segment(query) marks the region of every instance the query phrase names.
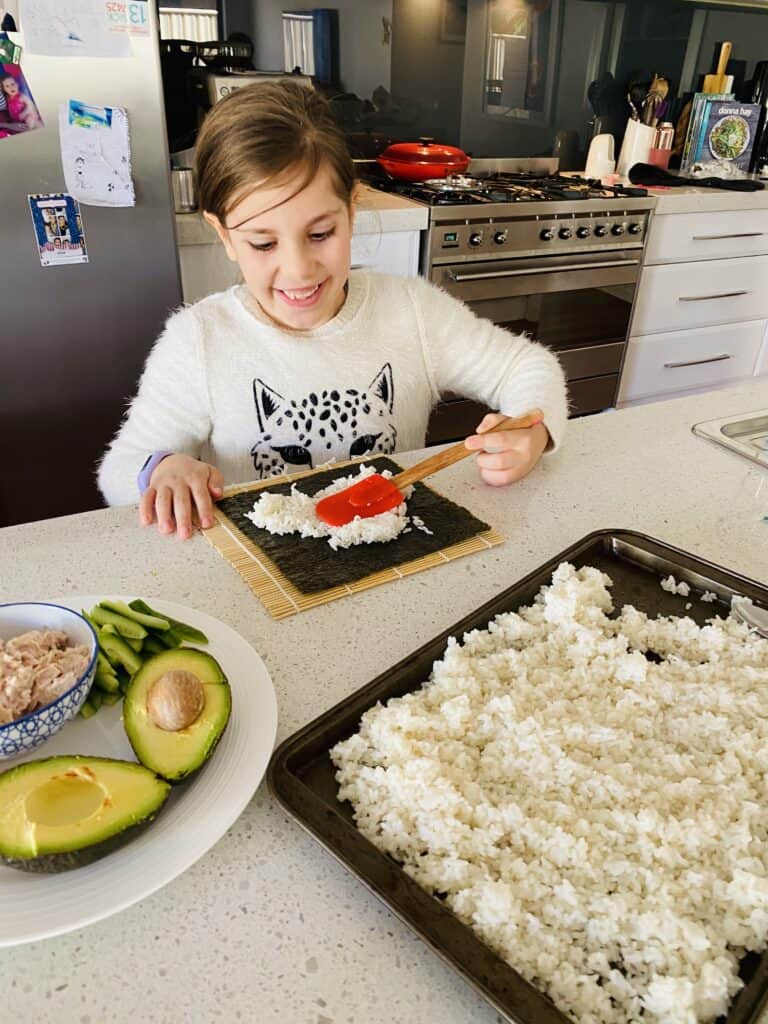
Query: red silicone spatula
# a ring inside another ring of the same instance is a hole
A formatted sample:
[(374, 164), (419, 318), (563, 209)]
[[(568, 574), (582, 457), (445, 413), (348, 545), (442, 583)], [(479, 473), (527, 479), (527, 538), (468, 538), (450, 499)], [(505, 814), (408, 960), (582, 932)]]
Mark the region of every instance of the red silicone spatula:
[[(376, 474), (369, 476), (341, 491), (323, 498), (316, 504), (316, 513), (319, 519), (331, 526), (342, 526), (350, 522), (356, 517), (369, 518), (395, 508), (405, 500), (403, 490), (410, 485), (473, 454), (462, 441), (429, 457), (391, 478)], [(493, 432), (529, 428), (544, 420), (541, 410), (534, 410), (519, 417), (509, 417), (486, 431)]]

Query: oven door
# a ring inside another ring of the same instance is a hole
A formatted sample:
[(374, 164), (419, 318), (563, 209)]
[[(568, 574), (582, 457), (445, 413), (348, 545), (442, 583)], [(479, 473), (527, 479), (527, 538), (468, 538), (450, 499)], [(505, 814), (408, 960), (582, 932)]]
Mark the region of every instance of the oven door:
[[(641, 257), (640, 248), (607, 252), (541, 256), (530, 258), (432, 265), (429, 279), (470, 306), (478, 314), (515, 333), (525, 333), (556, 352), (566, 373), (572, 416), (595, 412), (614, 406), (623, 361)], [(433, 416), (428, 439), (430, 443), (452, 440), (472, 431), (484, 412), (480, 405), (447, 395)]]

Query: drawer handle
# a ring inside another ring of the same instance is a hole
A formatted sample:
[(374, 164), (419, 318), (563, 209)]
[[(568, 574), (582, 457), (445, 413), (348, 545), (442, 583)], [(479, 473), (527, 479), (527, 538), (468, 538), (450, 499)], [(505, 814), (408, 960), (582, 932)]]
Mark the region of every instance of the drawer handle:
[(698, 296), (680, 296), (677, 301), (688, 302), (714, 300), (718, 299), (741, 296), (750, 294), (748, 290), (738, 290), (736, 291)]
[(737, 233), (721, 234), (698, 236), (692, 236), (692, 240), (719, 240), (745, 238), (757, 237), (761, 237), (766, 233), (762, 232), (746, 232), (742, 233)]
[(728, 360), (733, 357), (731, 354), (724, 353), (709, 358), (689, 361), (664, 363), (664, 368), (677, 368), (686, 367), (711, 363)]

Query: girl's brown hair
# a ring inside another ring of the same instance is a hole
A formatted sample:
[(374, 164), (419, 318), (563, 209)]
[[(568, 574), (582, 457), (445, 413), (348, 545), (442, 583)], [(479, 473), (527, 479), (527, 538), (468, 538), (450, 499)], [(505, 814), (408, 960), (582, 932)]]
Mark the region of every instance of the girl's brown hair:
[(200, 209), (215, 215), (223, 225), (227, 215), (242, 197), (258, 183), (278, 184), (299, 171), (303, 188), (324, 164), (330, 167), (336, 192), (346, 203), (350, 203), (355, 181), (354, 167), (342, 132), (333, 119), (328, 101), (315, 90), (289, 80), (258, 83), (235, 91), (214, 105), (204, 121), (196, 144), (196, 171)]

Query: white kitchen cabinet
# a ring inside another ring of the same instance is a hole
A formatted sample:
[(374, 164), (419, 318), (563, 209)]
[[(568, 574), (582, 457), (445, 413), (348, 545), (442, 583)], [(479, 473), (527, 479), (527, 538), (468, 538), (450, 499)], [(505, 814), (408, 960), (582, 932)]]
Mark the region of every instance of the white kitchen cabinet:
[(740, 210), (691, 213), (654, 216), (645, 253), (645, 265), (665, 263), (715, 260), (768, 253), (768, 208)]
[(764, 205), (755, 208), (656, 214), (652, 216), (630, 329), (630, 335), (619, 387), (618, 406), (643, 403), (687, 391), (705, 390), (755, 374), (768, 374), (768, 208)]
[(754, 320), (768, 315), (768, 256), (755, 256), (746, 258), (712, 260), (693, 263), (646, 266), (642, 273), (632, 321), (631, 334), (636, 336), (665, 331), (690, 329), (694, 327)]
[(734, 380), (751, 376), (754, 372), (766, 332), (767, 319), (748, 322), (642, 336), (631, 338), (627, 348), (618, 401), (623, 403), (651, 396), (698, 388), (709, 388)]
[(419, 230), (353, 235), (352, 242), (352, 268), (365, 267), (379, 272), (414, 278), (418, 274), (420, 234)]

